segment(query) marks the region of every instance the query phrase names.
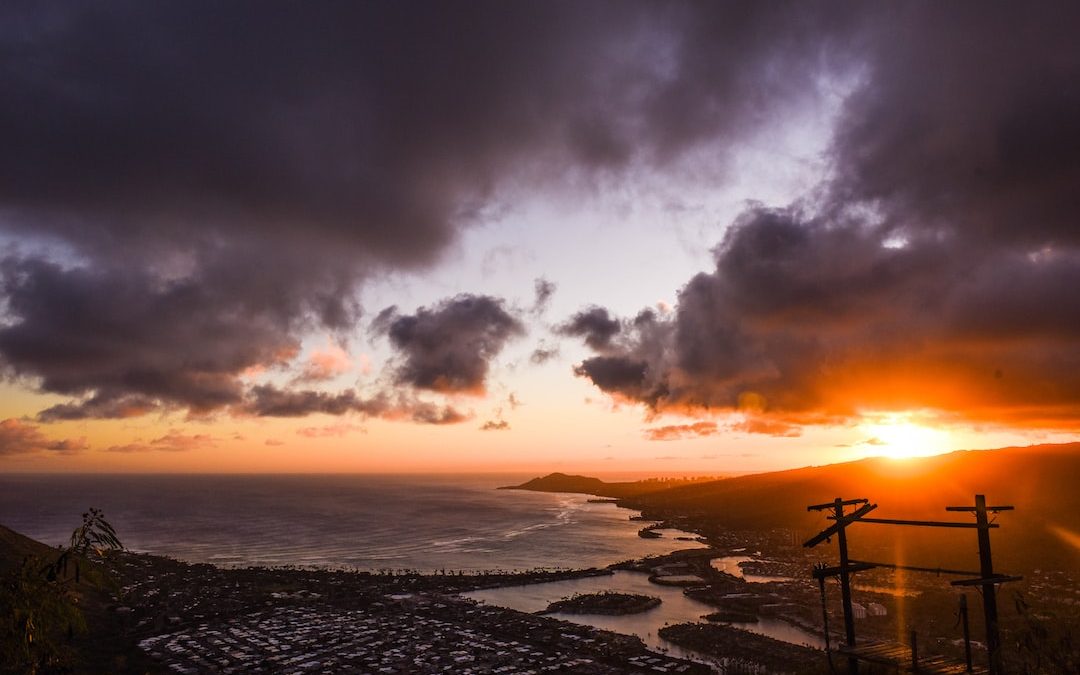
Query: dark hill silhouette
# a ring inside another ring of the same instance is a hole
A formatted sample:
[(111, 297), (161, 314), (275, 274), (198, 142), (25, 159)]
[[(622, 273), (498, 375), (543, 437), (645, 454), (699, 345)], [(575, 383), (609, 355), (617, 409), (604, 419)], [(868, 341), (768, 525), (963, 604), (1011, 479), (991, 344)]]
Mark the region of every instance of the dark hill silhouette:
[[(1017, 510), (999, 515), (1001, 527), (992, 534), (996, 565), (1000, 570), (1021, 572), (1042, 567), (1080, 571), (1080, 442), (976, 451), (960, 451), (936, 456), (901, 460), (878, 458), (707, 481), (681, 482), (648, 481), (608, 483), (592, 477), (554, 473), (508, 489), (582, 493), (617, 498), (620, 504), (659, 516), (689, 516), (704, 527), (761, 530), (775, 528), (794, 530), (797, 537), (807, 538), (829, 524), (821, 513), (807, 513), (806, 506), (836, 498), (867, 498), (879, 505), (874, 517), (964, 521), (970, 515), (944, 512), (947, 505), (972, 505), (975, 493), (985, 494), (990, 504), (1010, 504)], [(974, 569), (976, 545), (973, 530), (911, 528), (877, 525), (857, 525), (850, 532), (855, 557), (876, 557), (884, 561)]]
[[(1011, 504), (1017, 509), (999, 516), (1000, 529), (993, 533), (995, 559), (1003, 570), (1011, 564), (1030, 569), (1052, 559), (1056, 566), (1080, 568), (1080, 550), (1074, 537), (1080, 536), (1080, 443), (1009, 448), (986, 451), (960, 451), (931, 457), (900, 460), (873, 458), (837, 464), (745, 476), (644, 494), (625, 500), (626, 505), (645, 510), (694, 515), (721, 526), (753, 529), (790, 528), (808, 536), (829, 524), (820, 513), (807, 513), (808, 504), (831, 501), (834, 497), (867, 498), (879, 505), (874, 517), (949, 520), (971, 519), (967, 514), (945, 513), (945, 505), (971, 505), (975, 493), (985, 494), (990, 504)], [(853, 552), (861, 545), (880, 555), (895, 557), (926, 556), (921, 562), (955, 564), (962, 559), (970, 569), (976, 539), (971, 531), (862, 525), (853, 527)]]
[(602, 496), (610, 496), (603, 494), (608, 484), (597, 478), (578, 475), (572, 475), (557, 472), (541, 477), (532, 479), (516, 486), (507, 486), (498, 489), (513, 489), (530, 490), (546, 492), (565, 492), (587, 494), (596, 494)]
[(711, 480), (698, 478), (688, 479), (653, 479), (629, 482), (606, 482), (594, 477), (567, 474), (556, 472), (542, 477), (532, 479), (516, 486), (507, 486), (498, 489), (516, 489), (546, 492), (561, 492), (593, 495), (604, 497), (623, 499), (661, 491), (665, 491), (684, 486), (700, 484), (704, 481), (715, 482)]
[(58, 550), (21, 534), (0, 524), (0, 572), (6, 572), (21, 565), (24, 560), (29, 557), (34, 557), (50, 561), (58, 555)]

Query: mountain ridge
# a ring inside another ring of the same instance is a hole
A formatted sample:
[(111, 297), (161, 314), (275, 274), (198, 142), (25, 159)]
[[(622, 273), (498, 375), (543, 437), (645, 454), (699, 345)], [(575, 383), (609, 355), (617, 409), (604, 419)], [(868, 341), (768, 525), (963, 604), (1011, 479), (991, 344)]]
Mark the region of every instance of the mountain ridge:
[[(874, 517), (963, 521), (968, 514), (945, 513), (945, 506), (973, 505), (975, 494), (985, 494), (990, 504), (1014, 505), (1015, 511), (1000, 514), (993, 536), (995, 553), (1003, 568), (1035, 569), (1046, 559), (1080, 572), (1080, 451), (1080, 443), (1006, 447), (993, 450), (964, 450), (927, 457), (898, 460), (880, 457), (741, 476), (633, 493), (623, 484), (606, 484), (596, 478), (589, 482), (596, 494), (618, 498), (621, 506), (640, 510), (652, 517), (687, 520), (706, 533), (720, 529), (791, 530), (793, 538), (804, 539), (830, 524), (820, 512), (807, 512), (807, 505), (832, 501), (835, 497), (868, 499), (879, 506)], [(854, 543), (893, 559), (912, 555), (925, 562), (955, 563), (975, 547), (954, 530), (858, 525), (851, 534)]]

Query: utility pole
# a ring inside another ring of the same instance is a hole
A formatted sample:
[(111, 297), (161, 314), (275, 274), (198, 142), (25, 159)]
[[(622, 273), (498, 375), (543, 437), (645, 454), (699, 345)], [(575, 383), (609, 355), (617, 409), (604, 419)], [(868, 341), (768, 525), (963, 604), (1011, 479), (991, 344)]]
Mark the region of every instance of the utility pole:
[[(811, 576), (824, 582), (825, 577), (836, 576), (840, 580), (845, 629), (846, 644), (841, 651), (847, 653), (849, 661), (849, 672), (856, 673), (859, 651), (855, 646), (854, 618), (852, 608), (850, 578), (851, 574), (877, 567), (943, 574), (978, 575), (978, 578), (966, 579), (950, 582), (954, 586), (974, 586), (982, 588), (990, 675), (1002, 675), (1002, 656), (997, 611), (996, 585), (1021, 579), (1023, 577), (994, 574), (988, 531), (999, 526), (989, 520), (988, 514), (1014, 510), (1012, 506), (986, 506), (985, 495), (975, 495), (975, 506), (947, 506), (946, 511), (975, 513), (976, 523), (866, 517), (878, 506), (865, 499), (844, 500), (839, 497), (830, 502), (808, 506), (808, 511), (833, 511), (828, 519), (835, 522), (804, 543), (805, 547), (812, 548), (834, 536), (838, 539), (840, 563), (837, 567), (815, 566)], [(845, 528), (854, 522), (900, 526), (977, 529), (980, 563), (980, 572), (975, 572), (853, 560), (849, 556)], [(917, 637), (912, 633), (912, 668), (918, 668)], [(961, 612), (966, 634), (967, 621), (966, 600), (961, 598)], [(967, 669), (971, 669), (970, 643), (967, 639)], [(845, 514), (844, 506), (862, 504), (857, 509)]]
[[(983, 599), (990, 667), (991, 674), (1001, 673), (1001, 664), (1000, 641), (995, 584), (991, 581), (983, 585)], [(988, 521), (985, 496), (978, 493), (975, 497), (976, 518), (978, 526), (978, 542), (980, 562), (980, 573), (983, 579), (991, 579), (994, 575), (991, 554)]]
[[(845, 639), (848, 649), (855, 646), (855, 633), (850, 584), (849, 559), (846, 536), (846, 527), (840, 527), (837, 531), (839, 558), (841, 593), (845, 627)], [(834, 513), (837, 523), (842, 522), (843, 517), (844, 501), (838, 496), (834, 501)], [(849, 657), (849, 671), (853, 674), (858, 672), (857, 658)]]
[(946, 511), (975, 512), (980, 564), (980, 579), (952, 583), (956, 585), (980, 585), (982, 589), (984, 614), (990, 675), (1001, 675), (1002, 671), (1000, 634), (999, 630), (996, 591), (996, 584), (1019, 579), (1019, 577), (1009, 577), (995, 574), (993, 570), (989, 532), (995, 525), (989, 522), (988, 512), (1012, 511), (1014, 506), (987, 506), (985, 496), (981, 494), (975, 494), (975, 507), (946, 507)]
[[(856, 640), (851, 597), (850, 576), (852, 572), (868, 569), (873, 566), (850, 563), (845, 529), (848, 525), (876, 508), (877, 504), (869, 504), (867, 499), (844, 500), (838, 496), (833, 502), (808, 506), (808, 511), (832, 510), (835, 523), (803, 544), (811, 548), (835, 535), (837, 536), (839, 551), (839, 566), (835, 568), (822, 568), (815, 570), (815, 575), (823, 581), (826, 576), (838, 576), (840, 581), (845, 631), (845, 649), (852, 649)], [(853, 675), (858, 674), (858, 658), (849, 655), (848, 660), (849, 672)], [(853, 512), (845, 514), (844, 507), (850, 505), (862, 505)]]

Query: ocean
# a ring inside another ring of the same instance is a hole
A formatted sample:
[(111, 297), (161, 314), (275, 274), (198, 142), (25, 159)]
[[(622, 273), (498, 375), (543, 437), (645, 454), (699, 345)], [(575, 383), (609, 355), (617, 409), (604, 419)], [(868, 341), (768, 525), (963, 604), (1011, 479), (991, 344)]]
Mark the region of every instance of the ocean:
[(628, 519), (636, 513), (607, 503), (589, 503), (587, 496), (494, 489), (529, 479), (527, 475), (21, 475), (0, 476), (0, 524), (54, 546), (66, 541), (88, 507), (101, 508), (127, 548), (189, 561), (229, 566), (296, 566), (368, 570), (411, 569), (428, 572), (443, 570), (520, 570), (594, 567), (695, 545), (673, 539), (674, 531), (657, 540), (636, 536), (642, 524)]

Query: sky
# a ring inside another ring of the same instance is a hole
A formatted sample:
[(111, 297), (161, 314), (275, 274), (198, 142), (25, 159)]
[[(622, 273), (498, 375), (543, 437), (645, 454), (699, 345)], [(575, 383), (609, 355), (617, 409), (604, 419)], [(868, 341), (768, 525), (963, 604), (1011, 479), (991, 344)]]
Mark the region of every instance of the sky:
[(11, 2), (0, 12), (0, 471), (153, 472), (460, 472), (493, 471), (727, 475), (849, 460), (1076, 440), (1080, 422), (1080, 10), (1076, 3), (589, 2), (537, 3)]

